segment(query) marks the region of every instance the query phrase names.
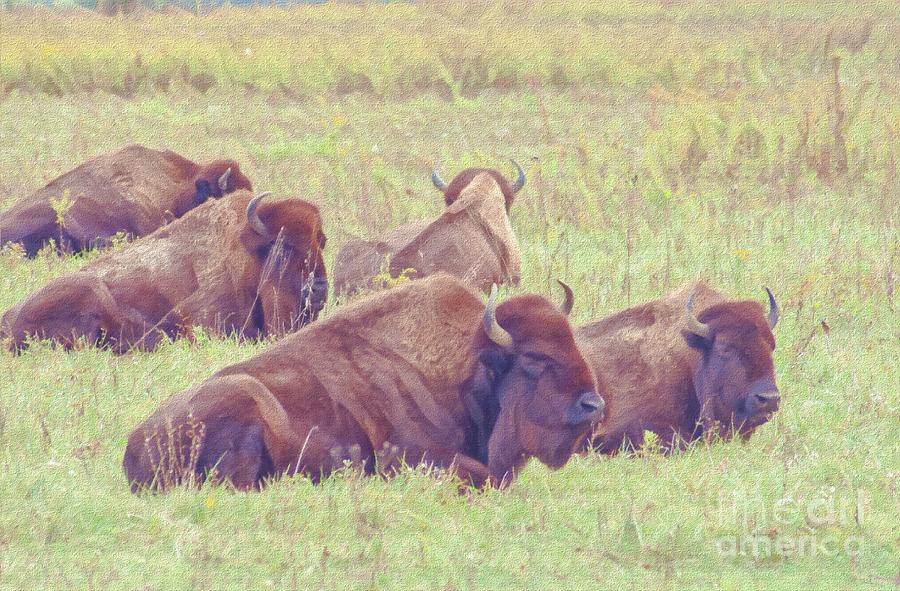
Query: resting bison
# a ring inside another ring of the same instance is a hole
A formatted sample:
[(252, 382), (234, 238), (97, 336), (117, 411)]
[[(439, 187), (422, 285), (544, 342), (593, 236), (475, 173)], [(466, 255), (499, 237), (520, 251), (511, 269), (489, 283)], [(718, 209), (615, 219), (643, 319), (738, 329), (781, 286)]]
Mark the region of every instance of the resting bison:
[(439, 272), (445, 272), (465, 280), (478, 289), (487, 291), (493, 283), (519, 283), (520, 257), (517, 241), (504, 208), (503, 190), (490, 173), (480, 173), (471, 181), (436, 220), (408, 223), (374, 240), (352, 240), (341, 249), (336, 257), (333, 276), (336, 294), (349, 294), (358, 290), (382, 287), (387, 278), (403, 275), (412, 278), (420, 278)]
[(444, 193), (446, 206), (451, 206), (459, 197), (461, 192), (481, 173), (489, 174), (499, 186), (504, 197), (506, 211), (509, 212), (515, 195), (524, 186), (526, 178), (523, 168), (514, 160), (510, 160), (516, 168), (517, 177), (512, 186), (501, 173), (493, 169), (473, 167), (465, 169), (456, 175), (448, 185), (440, 176), (436, 167), (432, 172), (432, 181), (435, 187)]
[(283, 474), (304, 473), (316, 481), (341, 464), (347, 450), (361, 462), (368, 473), (382, 472), (376, 464), (378, 452), (395, 446), (412, 466), (424, 461), (451, 470), (476, 486), (507, 483), (531, 455), (553, 468), (562, 466), (601, 416), (604, 403), (595, 390), (593, 375), (578, 349), (565, 316), (543, 297), (532, 295), (515, 296), (495, 308), (494, 292), (486, 305), (457, 278), (441, 274), (369, 296), (288, 337), (249, 360), (227, 367), (202, 383), (172, 397), (130, 434), (122, 463), (133, 492), (148, 487), (163, 490), (187, 480), (202, 481), (215, 469), (215, 480), (227, 480), (240, 489), (262, 486), (264, 479)]
[[(626, 310), (576, 329), (576, 339), (608, 396), (609, 418), (595, 433), (594, 446), (603, 452), (614, 453), (622, 447), (630, 448), (642, 446), (644, 430), (656, 432), (664, 450), (671, 450), (704, 435), (716, 434), (727, 439), (736, 431), (745, 440), (779, 408), (780, 395), (775, 382), (773, 359), (775, 341), (772, 331), (779, 317), (777, 304), (768, 289), (770, 308), (767, 317), (761, 305), (753, 301), (731, 301), (702, 283), (685, 285), (669, 296)], [(695, 300), (699, 311), (698, 317), (692, 310)]]
[(226, 198), (208, 202), (178, 220), (115, 253), (107, 253), (76, 272), (59, 277), (8, 311), (0, 322), (0, 336), (10, 337), (12, 349), (22, 348), (28, 335), (52, 339), (69, 348), (81, 337), (122, 354), (132, 348), (152, 349), (163, 336), (173, 338), (180, 333), (190, 337), (190, 326), (199, 325), (219, 333), (236, 333), (247, 338), (282, 334), (314, 319), (324, 305), (327, 292), (327, 281), (321, 252), (325, 242), (320, 216), (316, 207), (298, 198), (259, 205), (264, 194), (252, 199), (248, 191), (239, 191)]
[[(62, 175), (28, 197), (21, 200), (0, 215), (0, 245), (10, 242), (22, 243), (28, 256), (32, 256), (52, 238), (63, 251), (70, 252), (108, 245), (111, 237), (120, 231), (135, 237), (149, 234), (171, 219), (180, 217), (212, 196), (216, 198), (238, 189), (252, 190), (251, 184), (234, 160), (218, 160), (201, 166), (171, 151), (158, 151), (138, 145), (129, 145), (117, 151), (99, 156)], [(71, 208), (64, 212), (62, 224), (58, 222), (53, 200), (73, 200)]]

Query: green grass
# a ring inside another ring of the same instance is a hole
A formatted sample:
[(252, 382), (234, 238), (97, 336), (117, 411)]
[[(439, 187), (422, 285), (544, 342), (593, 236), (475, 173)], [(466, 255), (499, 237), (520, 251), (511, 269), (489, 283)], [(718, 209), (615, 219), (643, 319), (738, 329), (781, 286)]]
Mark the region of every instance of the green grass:
[[(259, 45), (284, 51), (294, 25), (332, 27), (373, 15), (373, 32), (406, 44), (408, 31), (447, 17), (472, 40), (462, 56), (484, 53), (486, 61), (463, 76), (465, 59), (441, 59), (459, 93), (428, 87), (395, 93), (394, 82), (342, 96), (325, 82), (306, 96), (297, 84), (329, 73), (285, 69), (289, 89), (219, 85), (203, 94), (192, 86), (142, 89), (129, 98), (71, 87), (59, 97), (12, 87), (0, 98), (0, 209), (83, 160), (131, 141), (175, 150), (198, 160), (234, 156), (258, 189), (317, 202), (326, 220), (329, 265), (343, 242), (441, 211), (442, 201), (429, 182), (430, 167), (440, 159), (445, 180), (468, 164), (510, 169), (506, 158), (519, 158), (530, 176), (510, 215), (523, 252), (523, 281), (519, 290), (552, 294), (557, 276), (576, 289), (576, 324), (663, 294), (686, 280), (703, 276), (731, 295), (764, 301), (763, 285), (771, 286), (783, 308), (775, 360), (784, 409), (747, 444), (702, 445), (673, 458), (577, 458), (555, 473), (533, 462), (508, 491), (458, 496), (453, 483), (412, 470), (389, 482), (343, 474), (315, 488), (302, 478), (278, 482), (262, 493), (237, 494), (218, 487), (142, 499), (129, 494), (120, 464), (127, 434), (165, 398), (266, 346), (204, 338), (122, 358), (90, 349), (67, 354), (39, 346), (20, 357), (0, 356), (0, 588), (553, 588), (700, 589), (891, 588), (900, 570), (900, 460), (900, 324), (897, 313), (900, 123), (896, 45), (885, 40), (898, 21), (871, 3), (876, 22), (868, 41), (857, 49), (831, 48), (842, 57), (838, 92), (821, 42), (842, 16), (836, 5), (785, 4), (771, 10), (764, 31), (726, 26), (742, 18), (762, 18), (762, 4), (742, 3), (719, 9), (698, 27), (701, 3), (676, 4), (668, 16), (656, 3), (596, 4), (567, 15), (563, 3), (535, 2), (509, 17), (513, 27), (533, 26), (539, 14), (555, 18), (544, 37), (516, 38), (530, 69), (547, 73), (536, 92), (527, 82), (463, 84), (502, 49), (452, 1), (425, 10), (399, 6), (251, 12), (251, 25), (275, 31)], [(172, 29), (175, 17), (104, 21), (27, 21), (18, 32), (42, 43), (86, 44), (107, 35), (133, 44), (134, 27), (156, 27), (147, 62), (172, 57), (158, 48), (186, 42)], [(0, 255), (0, 309), (4, 310), (50, 279), (83, 264), (84, 259), (44, 256), (28, 262), (10, 253)], [(590, 55), (609, 62), (606, 81), (551, 83), (553, 62)], [(754, 537), (807, 544), (799, 555), (726, 556), (729, 542)], [(621, 37), (583, 33), (582, 28), (616, 17)], [(684, 52), (648, 42), (649, 31), (667, 31)], [(595, 42), (628, 54), (628, 62), (595, 54)], [(260, 62), (253, 76), (275, 78), (281, 66)], [(810, 540), (840, 550), (833, 556), (811, 555)], [(113, 75), (120, 52), (113, 52), (95, 76)], [(409, 80), (395, 62), (388, 62), (383, 79)], [(183, 16), (183, 27), (213, 27), (222, 16), (197, 21)], [(575, 23), (572, 43), (559, 42), (566, 18)], [(834, 155), (843, 141), (848, 171), (838, 172)], [(2, 68), (13, 68), (13, 54), (4, 38)], [(846, 124), (834, 131), (837, 112), (846, 111)]]
[(234, 88), (312, 98), (324, 94), (360, 91), (380, 97), (406, 97), (427, 89), (449, 96), (472, 96), (486, 88), (525, 90), (535, 81), (553, 88), (585, 87), (611, 89), (635, 89), (658, 83), (671, 90), (695, 86), (707, 91), (748, 84), (756, 88), (807, 79), (828, 51), (835, 51), (848, 61), (848, 67), (861, 74), (876, 68), (896, 72), (898, 17), (893, 0), (870, 0), (856, 3), (852, 12), (843, 1), (772, 3), (761, 2), (657, 1), (652, 0), (569, 2), (558, 0), (531, 0), (524, 2), (433, 0), (414, 3), (332, 3), (325, 6), (300, 6), (288, 10), (267, 8), (218, 10), (199, 18), (186, 14), (151, 13), (105, 19), (89, 12), (17, 9), (3, 17), (15, 25), (4, 27), (4, 58), (0, 64), (0, 94), (16, 88), (60, 95), (81, 91), (104, 90), (123, 96), (199, 89), (205, 92)]

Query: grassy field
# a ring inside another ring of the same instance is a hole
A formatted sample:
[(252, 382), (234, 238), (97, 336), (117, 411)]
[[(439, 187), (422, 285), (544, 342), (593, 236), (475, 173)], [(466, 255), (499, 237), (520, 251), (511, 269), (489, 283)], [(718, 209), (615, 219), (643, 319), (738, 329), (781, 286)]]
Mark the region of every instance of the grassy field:
[[(524, 255), (522, 290), (552, 294), (557, 276), (575, 288), (577, 324), (662, 294), (700, 276), (736, 297), (764, 300), (763, 284), (771, 287), (785, 310), (776, 332), (776, 364), (784, 409), (747, 444), (702, 445), (671, 458), (578, 457), (555, 473), (533, 462), (509, 490), (458, 496), (452, 482), (411, 469), (390, 483), (343, 473), (315, 487), (301, 477), (278, 482), (262, 493), (238, 494), (218, 487), (142, 499), (129, 493), (120, 464), (128, 431), (167, 397), (266, 346), (204, 338), (122, 358), (90, 349), (69, 354), (38, 347), (20, 357), (0, 356), (0, 588), (299, 588), (863, 589), (896, 587), (900, 573), (900, 328), (897, 291), (900, 206), (900, 19), (892, 2), (869, 2), (847, 15), (843, 3), (655, 2), (567, 4), (534, 2), (373, 5), (116, 18), (28, 11), (0, 12), (0, 209), (83, 160), (131, 141), (173, 149), (195, 159), (236, 158), (258, 188), (315, 201), (327, 222), (329, 264), (344, 241), (441, 211), (442, 201), (428, 180), (431, 166), (440, 159), (444, 179), (468, 164), (507, 168), (510, 156), (525, 164), (529, 179), (510, 215)], [(29, 262), (8, 251), (0, 255), (0, 311), (86, 259), (45, 255)]]

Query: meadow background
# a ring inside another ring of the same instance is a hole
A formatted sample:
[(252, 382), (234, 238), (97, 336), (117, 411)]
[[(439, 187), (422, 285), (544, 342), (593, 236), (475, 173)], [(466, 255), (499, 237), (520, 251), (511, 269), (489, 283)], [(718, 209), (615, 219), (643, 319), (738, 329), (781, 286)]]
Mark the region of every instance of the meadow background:
[[(651, 1), (441, 1), (409, 3), (327, 3), (323, 6), (182, 11), (138, 9), (111, 19), (80, 8), (41, 9), (6, 1), (0, 16), (0, 210), (86, 159), (131, 142), (169, 148), (199, 161), (228, 156), (237, 159), (257, 189), (313, 200), (325, 215), (329, 265), (343, 242), (442, 211), (442, 201), (428, 177), (438, 160), (445, 180), (470, 164), (513, 172), (507, 158), (519, 159), (529, 177), (510, 214), (523, 254), (522, 284), (517, 290), (556, 295), (553, 279), (565, 279), (577, 293), (573, 321), (579, 324), (664, 294), (690, 279), (704, 278), (733, 297), (764, 300), (763, 284), (772, 288), (783, 309), (775, 357), (783, 410), (747, 444), (699, 445), (676, 457), (578, 457), (555, 473), (533, 462), (508, 490), (458, 496), (453, 483), (412, 469), (390, 482), (341, 474), (316, 487), (300, 477), (278, 482), (262, 493), (242, 494), (211, 487), (149, 498), (130, 495), (120, 464), (128, 432), (166, 397), (267, 345), (205, 338), (121, 358), (93, 349), (68, 354), (39, 346), (18, 357), (0, 355), (0, 588), (218, 589), (223, 588), (535, 588), (698, 589), (895, 588), (900, 582), (900, 328), (896, 287), (900, 253), (900, 14), (893, 0), (864, 2)], [(61, 258), (47, 252), (30, 262), (9, 251), (0, 254), (0, 311), (94, 256)]]

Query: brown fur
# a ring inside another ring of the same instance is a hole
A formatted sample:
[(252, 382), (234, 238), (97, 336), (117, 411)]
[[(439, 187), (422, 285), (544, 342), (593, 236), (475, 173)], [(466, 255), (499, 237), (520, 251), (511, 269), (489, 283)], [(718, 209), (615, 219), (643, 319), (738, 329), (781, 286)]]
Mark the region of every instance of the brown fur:
[[(199, 483), (216, 464), (217, 478), (229, 480), (239, 488), (259, 487), (264, 479), (286, 473), (302, 472), (317, 480), (342, 464), (345, 450), (370, 473), (376, 471), (375, 460), (379, 450), (395, 447), (411, 466), (423, 461), (453, 470), (477, 486), (509, 480), (531, 455), (554, 468), (563, 465), (599, 416), (598, 412), (561, 424), (577, 396), (594, 390), (593, 376), (576, 346), (566, 318), (546, 299), (536, 296), (515, 297), (497, 306), (496, 319), (513, 337), (512, 347), (501, 348), (486, 337), (482, 322), (484, 304), (458, 279), (442, 274), (375, 294), (297, 332), (249, 360), (227, 367), (197, 386), (173, 396), (131, 433), (122, 465), (134, 491), (147, 486), (158, 489), (191, 478)], [(176, 475), (159, 473), (159, 466), (187, 465), (187, 424), (205, 425), (192, 468)], [(161, 449), (156, 442), (167, 440), (172, 432), (178, 441)]]
[[(644, 430), (655, 432), (666, 451), (690, 442), (715, 427), (726, 438), (732, 435), (730, 427), (735, 425), (744, 439), (748, 439), (756, 428), (766, 420), (766, 415), (746, 417), (739, 411), (743, 399), (756, 383), (775, 390), (772, 354), (775, 343), (762, 306), (755, 301), (731, 301), (702, 283), (686, 284), (668, 296), (620, 312), (576, 329), (576, 339), (608, 396), (608, 419), (595, 433), (594, 446), (603, 452), (614, 453), (622, 447), (632, 448), (642, 446)], [(705, 392), (699, 381), (710, 381), (701, 364), (706, 352), (727, 350), (736, 351), (734, 376), (728, 389), (715, 393)], [(685, 308), (689, 295), (696, 291), (694, 310), (700, 321), (709, 323), (714, 331), (709, 342), (702, 346), (699, 338), (685, 331)]]
[(462, 192), (466, 189), (479, 174), (485, 173), (491, 176), (497, 184), (504, 198), (506, 212), (508, 213), (514, 200), (515, 196), (510, 183), (501, 173), (493, 169), (475, 167), (465, 169), (456, 175), (448, 185), (444, 193), (445, 203), (448, 207), (454, 203), (460, 196)]
[[(0, 244), (11, 242), (21, 243), (31, 257), (52, 238), (63, 251), (71, 252), (108, 245), (112, 236), (121, 231), (133, 238), (149, 234), (167, 222), (180, 217), (210, 197), (222, 197), (217, 179), (230, 167), (232, 171), (226, 186), (226, 193), (239, 189), (252, 190), (251, 183), (241, 172), (238, 164), (232, 160), (217, 160), (201, 166), (171, 151), (158, 151), (138, 145), (129, 145), (117, 151), (96, 157), (55, 179), (28, 197), (20, 200), (0, 215)], [(61, 226), (50, 202), (64, 196), (67, 192), (74, 204), (64, 215)]]
[(77, 271), (57, 278), (5, 313), (0, 322), (0, 337), (9, 337), (13, 349), (21, 349), (29, 335), (52, 339), (70, 348), (80, 336), (121, 353), (133, 348), (152, 349), (163, 336), (190, 335), (190, 326), (199, 325), (218, 333), (236, 333), (245, 337), (281, 334), (314, 319), (325, 302), (327, 281), (321, 249), (324, 242), (320, 214), (314, 205), (296, 199), (264, 203), (256, 210), (272, 237), (260, 237), (249, 225), (244, 211), (252, 195), (245, 191), (238, 191), (224, 199), (208, 201), (181, 218), (117, 252), (106, 254)]
[(474, 178), (457, 199), (436, 219), (430, 222), (420, 221), (402, 226), (375, 240), (352, 240), (340, 250), (335, 261), (334, 274), (335, 294), (348, 294), (358, 290), (383, 287), (376, 279), (386, 263), (388, 275), (394, 278), (404, 273), (411, 278), (421, 278), (439, 272), (445, 272), (463, 279), (478, 289), (488, 291), (493, 283), (519, 283), (520, 257), (517, 241), (503, 206), (501, 187), (486, 173)]

